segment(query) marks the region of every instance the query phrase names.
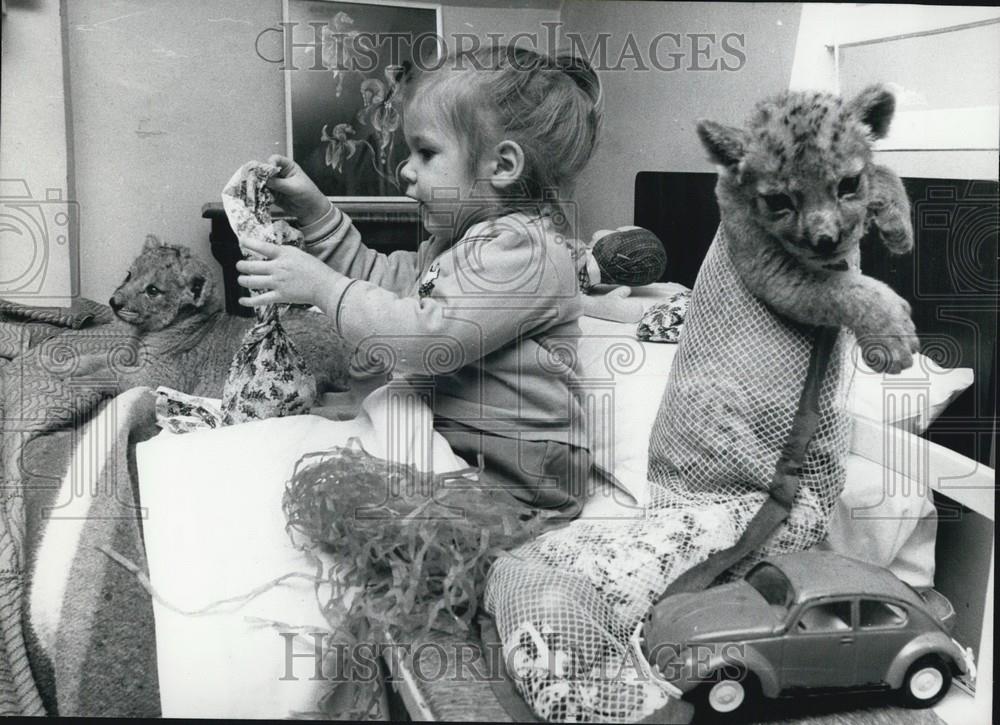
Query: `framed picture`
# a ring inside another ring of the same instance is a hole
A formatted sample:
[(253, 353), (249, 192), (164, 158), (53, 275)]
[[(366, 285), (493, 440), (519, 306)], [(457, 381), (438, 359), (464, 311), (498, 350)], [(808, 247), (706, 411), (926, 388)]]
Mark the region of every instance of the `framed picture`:
[(434, 64), (441, 51), (441, 5), (400, 0), (395, 2), (308, 0), (283, 0), (285, 48), (291, 48), (291, 59), (285, 57), (287, 151), (325, 193), (339, 202), (412, 202), (404, 196), (398, 180), (398, 172), (408, 155), (402, 129), (402, 106), (396, 89), (406, 63)]

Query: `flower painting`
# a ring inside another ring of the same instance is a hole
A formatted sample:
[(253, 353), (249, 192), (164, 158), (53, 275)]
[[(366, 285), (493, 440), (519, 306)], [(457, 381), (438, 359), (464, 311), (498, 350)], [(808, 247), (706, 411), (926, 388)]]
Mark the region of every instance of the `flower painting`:
[(440, 35), (440, 6), (423, 3), (330, 2), (325, 0), (287, 0), (283, 26), (285, 54), (288, 140), (288, 151), (325, 194), (342, 199), (371, 200), (404, 196), (397, 174), (407, 156), (402, 127), (402, 104), (398, 88), (405, 71), (414, 65), (425, 67), (438, 59)]

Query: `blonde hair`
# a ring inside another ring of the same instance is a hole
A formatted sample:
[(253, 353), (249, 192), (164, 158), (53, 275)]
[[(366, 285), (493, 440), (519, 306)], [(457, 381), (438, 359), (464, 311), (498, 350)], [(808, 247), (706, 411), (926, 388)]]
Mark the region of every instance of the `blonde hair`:
[(528, 49), (507, 45), (451, 54), (438, 68), (417, 73), (405, 79), (403, 87), (404, 110), (415, 101), (433, 103), (456, 133), (467, 145), (470, 167), (474, 172), (481, 157), (502, 139), (516, 141), (524, 153), (524, 169), (519, 183), (508, 194), (508, 202), (538, 202), (569, 189), (590, 158), (596, 145), (601, 119), (602, 92), (599, 77), (587, 61), (568, 54), (543, 55)]

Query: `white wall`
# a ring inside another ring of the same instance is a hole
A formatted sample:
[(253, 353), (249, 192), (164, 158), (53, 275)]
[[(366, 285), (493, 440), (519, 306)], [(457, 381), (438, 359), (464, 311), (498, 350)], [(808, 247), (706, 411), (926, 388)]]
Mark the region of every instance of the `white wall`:
[[(104, 302), (120, 281), (147, 233), (155, 233), (167, 242), (187, 244), (210, 260), (208, 222), (200, 217), (202, 204), (218, 200), (222, 186), (243, 162), (285, 151), (284, 79), (278, 65), (266, 63), (256, 56), (254, 45), (257, 34), (281, 21), (281, 1), (247, 2), (243, 0), (92, 0), (70, 3), (67, 20), (78, 197), (84, 214), (81, 234), (83, 294)], [(556, 0), (538, 2), (510, 1), (481, 3), (443, 2), (443, 30), (446, 37), (454, 33), (512, 33), (542, 28), (540, 22), (559, 18)]]
[[(1000, 136), (1000, 86), (997, 82), (1000, 56), (1000, 9), (988, 7), (862, 4), (804, 4), (792, 71), (792, 88), (817, 88), (850, 95), (869, 83), (888, 83), (897, 93), (897, 112), (888, 137), (876, 144), (876, 161), (890, 166), (903, 176), (932, 178), (997, 179)], [(832, 46), (840, 50), (836, 60)]]
[(74, 290), (74, 260), (77, 240), (72, 222), (64, 223), (60, 212), (72, 212), (73, 189), (70, 182), (60, 3), (56, 0), (30, 3), (9, 3), (2, 25), (0, 91), (0, 236), (0, 296), (27, 304), (68, 305)]
[(605, 125), (599, 148), (581, 178), (576, 193), (582, 235), (589, 236), (594, 230), (632, 224), (635, 174), (640, 171), (712, 171), (695, 131), (696, 120), (703, 118), (740, 125), (759, 98), (788, 88), (801, 6), (787, 3), (590, 2), (585, 0), (565, 0), (562, 11), (565, 32), (577, 32), (592, 44), (597, 32), (610, 33), (609, 56), (617, 59), (631, 32), (639, 49), (647, 49), (659, 33), (713, 33), (719, 38), (728, 33), (743, 34), (746, 61), (739, 70), (692, 70), (691, 65), (710, 65), (704, 60), (692, 64), (690, 51), (679, 70), (605, 70), (600, 73), (605, 92)]
[(67, 21), (74, 127), (77, 194), (81, 205), (82, 292), (87, 297), (106, 302), (149, 232), (168, 242), (187, 244), (210, 259), (206, 221), (199, 217), (203, 203), (218, 200), (222, 185), (242, 162), (283, 150), (283, 90), (281, 73), (254, 57), (254, 40), (258, 32), (280, 18), (280, 2), (248, 3), (237, 0), (154, 2), (147, 0), (102, 0), (69, 4)]

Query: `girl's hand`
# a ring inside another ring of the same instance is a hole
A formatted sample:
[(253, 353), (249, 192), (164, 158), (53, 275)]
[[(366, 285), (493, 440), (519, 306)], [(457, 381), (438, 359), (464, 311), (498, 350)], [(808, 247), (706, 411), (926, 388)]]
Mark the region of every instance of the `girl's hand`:
[(330, 208), (330, 202), (298, 164), (286, 157), (273, 154), (266, 162), (279, 167), (279, 172), (267, 181), (267, 186), (274, 192), (278, 204), (287, 212), (297, 218), (300, 226), (307, 226), (321, 218)]
[(256, 307), (268, 304), (285, 303), (319, 305), (324, 290), (339, 279), (341, 275), (310, 254), (293, 246), (286, 246), (251, 240), (242, 241), (243, 247), (266, 258), (260, 261), (242, 260), (237, 263), (236, 268), (241, 273), (237, 280), (240, 285), (252, 290), (268, 290), (264, 293), (246, 298), (240, 298), (239, 303), (245, 306)]

